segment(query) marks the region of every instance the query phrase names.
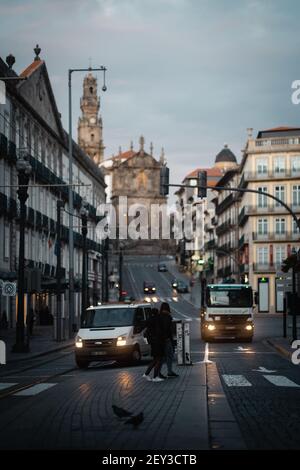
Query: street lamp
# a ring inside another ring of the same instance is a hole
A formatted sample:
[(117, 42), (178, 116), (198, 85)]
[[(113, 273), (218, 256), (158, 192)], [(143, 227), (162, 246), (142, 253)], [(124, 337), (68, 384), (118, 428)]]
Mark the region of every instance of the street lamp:
[(20, 214), (19, 231), (20, 235), (19, 240), (19, 253), (18, 276), (18, 297), (17, 312), (16, 335), (16, 342), (12, 348), (12, 352), (20, 353), (29, 352), (29, 345), (24, 342), (25, 337), (24, 318), (24, 252), (25, 230), (26, 206), (26, 201), (28, 197), (28, 185), (32, 167), (26, 159), (27, 151), (21, 150), (20, 155), (16, 163), (16, 167), (18, 175), (18, 184), (19, 188), (17, 192), (20, 203)]
[(123, 253), (124, 247), (123, 243), (120, 243), (119, 248), (119, 301), (122, 301), (123, 281)]
[(83, 321), (87, 305), (87, 248), (86, 244), (87, 236), (87, 222), (89, 213), (87, 207), (87, 203), (84, 199), (82, 202), (82, 206), (80, 211), (80, 215), (82, 220), (82, 225), (83, 247), (82, 270), (82, 296), (81, 319), (81, 325)]
[(73, 180), (73, 158), (72, 151), (73, 153), (72, 126), (72, 72), (97, 71), (103, 71), (104, 75), (104, 80), (102, 90), (104, 93), (107, 89), (105, 82), (105, 75), (107, 68), (101, 65), (99, 68), (94, 68), (90, 67), (86, 68), (70, 69), (68, 71), (68, 92), (69, 124), (69, 139), (68, 143), (69, 151), (68, 153), (69, 157), (69, 222), (69, 337), (72, 338), (74, 330), (76, 332), (76, 324), (74, 324), (74, 248), (73, 225), (73, 190), (72, 186)]

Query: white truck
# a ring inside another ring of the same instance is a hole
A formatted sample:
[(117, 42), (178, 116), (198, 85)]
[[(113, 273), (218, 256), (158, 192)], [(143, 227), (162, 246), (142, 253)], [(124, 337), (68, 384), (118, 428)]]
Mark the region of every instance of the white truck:
[(254, 330), (253, 315), (253, 292), (251, 286), (244, 284), (210, 284), (206, 286), (206, 291), (204, 297), (204, 304), (201, 308), (201, 336), (203, 340), (208, 341), (215, 339), (236, 339), (247, 342), (251, 342), (253, 337)]

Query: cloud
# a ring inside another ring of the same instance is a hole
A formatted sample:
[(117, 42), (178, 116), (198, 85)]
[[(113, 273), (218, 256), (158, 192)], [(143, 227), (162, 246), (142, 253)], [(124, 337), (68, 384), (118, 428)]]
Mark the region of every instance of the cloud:
[[(104, 140), (107, 156), (117, 152), (120, 144), (125, 151), (133, 138), (136, 143), (142, 132), (148, 142), (152, 141), (159, 155), (161, 145), (165, 147), (173, 181), (179, 181), (195, 167), (213, 165), (215, 156), (226, 141), (238, 157), (245, 141), (247, 127), (264, 128), (282, 124), (299, 125), (299, 109), (290, 102), (292, 80), (300, 79), (297, 60), (300, 43), (298, 31), (299, 3), (295, 0), (246, 0), (242, 2), (235, 0), (96, 0), (40, 0), (16, 1), (1, 0), (0, 34), (1, 56), (5, 57), (10, 51), (16, 55), (16, 70), (21, 71), (33, 58), (32, 50), (37, 42), (42, 48), (41, 57), (46, 60), (57, 103), (66, 128), (68, 116), (67, 87), (67, 68), (88, 66), (90, 57), (94, 66), (105, 64), (108, 68), (106, 93), (101, 95), (101, 110), (104, 127)], [(73, 74), (73, 131), (76, 136), (83, 74)], [(99, 74), (98, 79), (100, 89), (103, 79)]]

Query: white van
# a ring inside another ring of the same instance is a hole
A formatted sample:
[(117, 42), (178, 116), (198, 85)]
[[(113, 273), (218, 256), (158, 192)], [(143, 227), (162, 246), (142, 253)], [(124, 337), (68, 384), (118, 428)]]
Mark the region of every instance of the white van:
[(152, 310), (151, 305), (144, 303), (134, 303), (130, 304), (118, 303), (111, 304), (111, 303), (88, 308), (79, 331), (75, 339), (75, 357), (76, 363), (79, 368), (86, 368), (92, 361), (109, 360), (115, 360), (119, 362), (131, 362), (138, 363), (142, 357), (150, 354), (150, 347), (143, 335), (146, 321), (152, 314)]

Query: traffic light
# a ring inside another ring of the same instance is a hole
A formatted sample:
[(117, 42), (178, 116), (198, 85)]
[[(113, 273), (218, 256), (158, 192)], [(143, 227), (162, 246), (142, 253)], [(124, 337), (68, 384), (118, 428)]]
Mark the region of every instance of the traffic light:
[(165, 196), (169, 194), (169, 168), (165, 166), (162, 166), (160, 170), (160, 195)]
[(198, 197), (203, 198), (205, 198), (207, 195), (207, 172), (203, 170), (202, 170), (198, 172)]

